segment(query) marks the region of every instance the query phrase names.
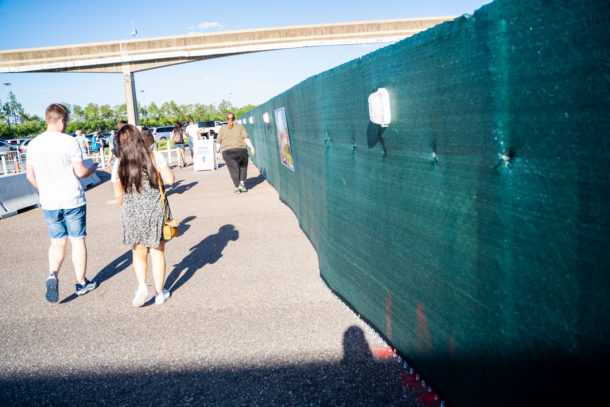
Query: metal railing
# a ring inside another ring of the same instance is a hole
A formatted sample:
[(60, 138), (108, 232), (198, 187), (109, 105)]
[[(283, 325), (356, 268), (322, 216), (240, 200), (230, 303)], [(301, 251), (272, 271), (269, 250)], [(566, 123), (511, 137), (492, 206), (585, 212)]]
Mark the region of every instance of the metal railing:
[[(5, 176), (18, 173), (25, 172), (26, 160), (26, 152), (12, 151), (8, 151), (6, 152), (0, 152), (0, 176)], [(83, 158), (89, 158), (94, 162), (98, 162), (101, 168), (106, 168), (108, 157), (104, 149), (100, 149), (97, 153), (92, 152), (87, 149), (83, 152)], [(167, 149), (158, 150), (165, 155), (167, 155), (168, 164), (178, 160), (178, 152), (167, 143)]]
[(0, 152), (0, 176), (3, 176), (23, 172), (25, 172), (26, 154), (18, 151), (8, 151), (4, 152)]

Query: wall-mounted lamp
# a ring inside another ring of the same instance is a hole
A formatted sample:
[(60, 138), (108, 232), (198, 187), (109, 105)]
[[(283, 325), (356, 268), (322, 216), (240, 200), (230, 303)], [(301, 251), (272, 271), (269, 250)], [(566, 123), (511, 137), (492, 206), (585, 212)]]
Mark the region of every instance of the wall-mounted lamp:
[(269, 115), (266, 111), (263, 115), (263, 120), (265, 123), (269, 123), (270, 122)]
[(368, 99), (369, 107), (369, 114), (371, 122), (381, 125), (382, 127), (386, 127), (390, 124), (391, 120), (391, 113), (389, 95), (388, 91), (384, 88), (379, 88), (376, 92), (371, 94)]

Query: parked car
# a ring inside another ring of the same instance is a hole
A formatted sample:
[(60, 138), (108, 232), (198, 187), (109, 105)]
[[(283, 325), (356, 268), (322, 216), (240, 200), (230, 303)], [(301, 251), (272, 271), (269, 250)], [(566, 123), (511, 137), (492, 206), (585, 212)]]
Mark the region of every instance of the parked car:
[(166, 140), (170, 140), (171, 136), (171, 133), (173, 129), (173, 126), (161, 126), (159, 127), (154, 127), (149, 129), (155, 139), (155, 141)]
[(24, 140), (20, 145), (18, 149), (20, 153), (24, 153), (28, 150), (27, 149), (28, 144), (35, 138), (27, 138), (29, 139), (24, 139)]
[(15, 149), (18, 149), (20, 145), (21, 145), (23, 141), (30, 139), (31, 138), (15, 138), (11, 139), (5, 140), (10, 145), (15, 147)]
[(207, 121), (199, 122), (198, 125), (203, 135), (208, 137), (213, 136), (215, 139), (219, 133), (221, 126), (222, 128), (223, 122), (221, 121), (216, 120), (214, 121)]
[(5, 140), (0, 140), (0, 153), (11, 151), (15, 150), (16, 148)]

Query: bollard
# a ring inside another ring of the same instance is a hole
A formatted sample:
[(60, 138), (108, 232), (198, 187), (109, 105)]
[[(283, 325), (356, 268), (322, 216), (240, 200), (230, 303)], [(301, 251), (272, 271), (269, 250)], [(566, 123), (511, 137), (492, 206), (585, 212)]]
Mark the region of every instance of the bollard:
[(167, 139), (166, 144), (167, 154), (168, 158), (167, 161), (169, 165), (171, 162), (171, 158), (170, 141), (168, 140)]

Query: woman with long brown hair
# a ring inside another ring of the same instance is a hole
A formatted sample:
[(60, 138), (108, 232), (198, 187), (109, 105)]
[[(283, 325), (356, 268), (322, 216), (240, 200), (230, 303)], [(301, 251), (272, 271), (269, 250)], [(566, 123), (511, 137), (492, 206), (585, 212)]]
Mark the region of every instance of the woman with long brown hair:
[(165, 266), (164, 241), (162, 237), (162, 228), (164, 220), (163, 205), (158, 183), (171, 185), (174, 181), (174, 175), (163, 156), (149, 149), (149, 142), (134, 125), (125, 125), (118, 131), (119, 159), (113, 170), (113, 182), (115, 198), (122, 207), (121, 214), (123, 229), (123, 243), (132, 248), (133, 264), (138, 284), (132, 303), (135, 307), (143, 305), (148, 295), (146, 283), (148, 253), (150, 252), (153, 272), (156, 304), (163, 304), (170, 295), (169, 291), (163, 288), (165, 280)]
[(181, 123), (176, 123), (171, 133), (171, 138), (174, 143), (174, 148), (178, 150), (179, 167), (182, 168), (186, 166), (185, 149), (184, 138), (183, 127)]

